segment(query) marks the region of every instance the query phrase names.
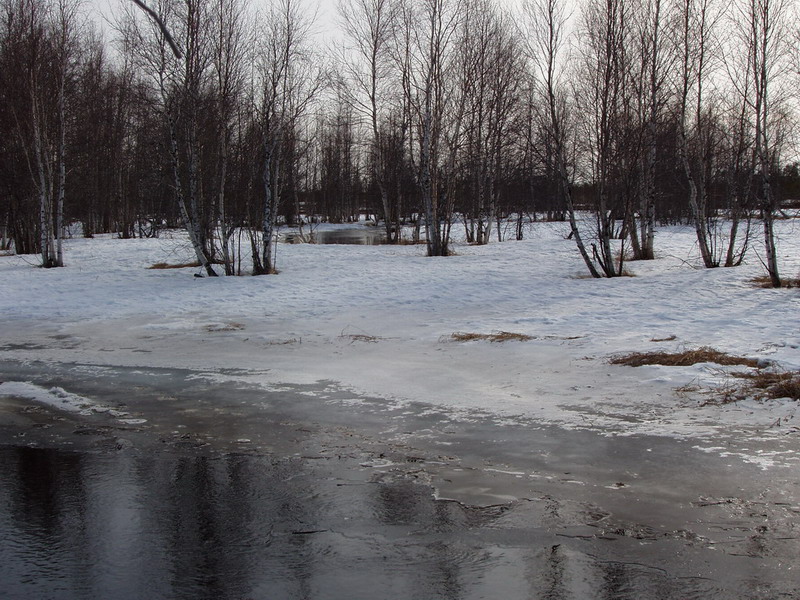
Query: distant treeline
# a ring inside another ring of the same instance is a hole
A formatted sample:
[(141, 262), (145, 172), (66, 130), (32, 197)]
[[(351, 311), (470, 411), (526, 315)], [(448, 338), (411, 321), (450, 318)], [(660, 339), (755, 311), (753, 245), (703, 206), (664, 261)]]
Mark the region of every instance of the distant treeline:
[[(340, 5), (341, 42), (322, 45), (307, 7), (296, 0), (275, 0), (264, 9), (242, 0), (153, 0), (150, 14), (131, 0), (119, 0), (112, 32), (105, 39), (92, 24), (91, 7), (74, 0), (0, 0), (0, 228), (3, 249), (42, 256), (43, 266), (62, 266), (61, 241), (65, 224), (80, 221), (84, 235), (113, 232), (123, 237), (157, 235), (160, 227), (185, 226), (199, 260), (212, 275), (217, 264), (232, 274), (235, 260), (232, 232), (245, 230), (255, 273), (273, 272), (272, 240), (278, 223), (294, 224), (305, 218), (345, 223), (367, 212), (382, 224), (390, 241), (397, 241), (402, 225), (414, 224), (427, 240), (429, 255), (447, 255), (452, 227), (462, 228), (470, 242), (485, 243), (503, 236), (498, 221), (508, 216), (570, 220), (592, 275), (621, 275), (623, 260), (653, 258), (652, 229), (656, 223), (695, 223), (705, 266), (737, 265), (747, 248), (751, 218), (760, 217), (768, 227), (785, 199), (800, 198), (798, 163), (790, 162), (797, 69), (793, 41), (798, 28), (793, 3), (785, 0), (588, 0), (569, 16), (561, 0), (528, 0), (520, 13), (508, 13), (494, 0), (347, 0)], [(595, 215), (576, 221), (576, 210)]]

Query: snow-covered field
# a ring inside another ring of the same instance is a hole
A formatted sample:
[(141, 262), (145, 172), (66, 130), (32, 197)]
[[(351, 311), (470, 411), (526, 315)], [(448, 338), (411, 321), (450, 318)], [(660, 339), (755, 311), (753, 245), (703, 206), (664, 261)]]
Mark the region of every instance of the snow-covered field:
[[(720, 367), (708, 363), (691, 367), (627, 367), (608, 364), (611, 355), (636, 351), (672, 351), (703, 346), (778, 363), (783, 368), (800, 369), (799, 290), (758, 289), (750, 281), (763, 273), (755, 248), (741, 268), (708, 270), (699, 267), (692, 227), (661, 228), (656, 234), (657, 261), (628, 263), (634, 277), (598, 281), (588, 278), (564, 223), (535, 223), (523, 242), (511, 241), (480, 247), (456, 244), (456, 257), (425, 258), (423, 246), (278, 245), (278, 276), (196, 279), (197, 269), (153, 270), (146, 268), (158, 262), (181, 263), (192, 260), (191, 250), (181, 232), (170, 232), (155, 240), (121, 240), (111, 236), (70, 240), (66, 245), (66, 269), (42, 270), (31, 256), (0, 256), (0, 359), (72, 362), (84, 365), (188, 368), (209, 379), (239, 381), (271, 390), (284, 384), (324, 381), (354, 394), (385, 398), (387, 403), (424, 402), (464, 415), (475, 409), (506, 419), (522, 416), (561, 426), (594, 428), (610, 435), (651, 434), (690, 437), (712, 450), (717, 436), (800, 436), (797, 402), (783, 400), (702, 406), (698, 397), (675, 392), (682, 385), (718, 385), (726, 380)], [(781, 266), (785, 276), (796, 277), (800, 269), (800, 220), (779, 222)], [(453, 342), (453, 332), (491, 333), (501, 330), (533, 336), (526, 342)], [(19, 394), (20, 384), (3, 383), (0, 395)], [(764, 465), (780, 463), (780, 457), (760, 457)]]

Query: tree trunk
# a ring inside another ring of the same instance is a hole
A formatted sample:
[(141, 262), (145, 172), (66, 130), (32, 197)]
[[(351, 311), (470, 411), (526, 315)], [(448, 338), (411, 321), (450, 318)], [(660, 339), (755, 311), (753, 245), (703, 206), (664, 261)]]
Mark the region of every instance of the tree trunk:
[(65, 102), (65, 82), (66, 74), (65, 72), (60, 75), (62, 77), (59, 88), (58, 106), (59, 120), (59, 145), (57, 158), (58, 162), (58, 177), (54, 232), (56, 243), (56, 254), (54, 266), (60, 267), (64, 267), (63, 256), (63, 245), (62, 241), (64, 228), (63, 218), (65, 197), (66, 171), (66, 125)]
[(258, 261), (254, 261), (253, 275), (263, 275), (275, 273), (272, 247), (272, 241), (274, 234), (277, 203), (276, 183), (277, 175), (273, 178), (272, 167), (273, 157), (277, 151), (277, 142), (269, 137), (267, 132), (267, 138), (264, 142), (264, 162), (263, 181), (265, 198), (264, 203), (264, 208), (262, 216), (260, 254)]
[(205, 270), (208, 276), (217, 276), (205, 253), (203, 245), (198, 233), (198, 224), (194, 222), (186, 204), (180, 177), (180, 165), (178, 143), (175, 124), (173, 119), (170, 115), (168, 119), (169, 124), (171, 159), (173, 174), (173, 182), (175, 189), (175, 193), (181, 218), (190, 240), (198, 262)]

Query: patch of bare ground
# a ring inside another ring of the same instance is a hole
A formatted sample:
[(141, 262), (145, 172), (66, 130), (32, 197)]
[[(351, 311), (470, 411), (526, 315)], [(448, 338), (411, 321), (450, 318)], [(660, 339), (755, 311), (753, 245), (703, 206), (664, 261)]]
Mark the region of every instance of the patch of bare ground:
[(285, 345), (302, 344), (302, 338), (287, 338), (289, 339), (270, 341), (265, 345), (272, 346)]
[(500, 343), (510, 341), (530, 341), (535, 338), (529, 335), (504, 331), (500, 331), (487, 334), (483, 333), (476, 333), (456, 332), (450, 335), (452, 340), (460, 342), (479, 341), (488, 341), (494, 343)]
[(244, 330), (245, 326), (241, 323), (231, 322), (232, 323), (218, 324), (210, 324), (205, 326), (204, 329), (209, 332), (228, 332)]
[(631, 366), (657, 365), (668, 366), (688, 366), (700, 363), (713, 363), (725, 366), (743, 366), (752, 368), (752, 371), (736, 371), (724, 373), (726, 381), (722, 384), (709, 389), (694, 383), (676, 389), (678, 393), (686, 395), (698, 394), (704, 398), (703, 404), (724, 404), (746, 399), (766, 400), (788, 398), (796, 401), (800, 400), (800, 371), (786, 371), (776, 370), (773, 365), (765, 367), (764, 362), (751, 358), (736, 356), (721, 352), (709, 347), (702, 347), (697, 349), (673, 353), (659, 352), (639, 352), (613, 357), (610, 363)]
[(156, 270), (176, 269), (189, 268), (195, 268), (201, 266), (199, 262), (194, 262), (173, 264), (162, 262), (158, 263), (155, 263), (147, 269)]
[(737, 372), (727, 373), (727, 378), (725, 382), (719, 385), (708, 388), (693, 383), (677, 389), (678, 393), (686, 397), (693, 397), (700, 400), (702, 406), (728, 404), (748, 399), (753, 399), (759, 401), (774, 400), (786, 398), (796, 401), (800, 401), (800, 371), (791, 372), (759, 369), (753, 372)]
[(673, 353), (663, 352), (637, 352), (616, 356), (610, 359), (611, 364), (623, 365), (636, 367), (650, 365), (675, 366), (689, 366), (700, 363), (713, 363), (725, 366), (739, 366), (758, 367), (761, 363), (756, 359), (731, 355), (708, 347), (703, 347), (692, 350), (685, 350)]
[(657, 343), (673, 341), (677, 339), (677, 335), (672, 335), (667, 337), (661, 338), (651, 338), (650, 341), (653, 342)]
[(380, 337), (366, 334), (344, 334), (339, 336), (341, 338), (351, 340), (351, 343), (359, 342), (376, 343), (381, 339)]
[(800, 400), (800, 371), (775, 371), (759, 370), (754, 372), (741, 372), (733, 373), (732, 376), (742, 380), (743, 384), (739, 388), (740, 397), (753, 397), (757, 399), (768, 399), (789, 398), (795, 400)]
[[(756, 287), (768, 289), (772, 289), (773, 287), (771, 280), (768, 276), (763, 276), (752, 279), (751, 281)], [(800, 288), (800, 278), (782, 278), (781, 283), (781, 288), (789, 289), (796, 288)]]
[(353, 331), (351, 327), (346, 327), (340, 334), (338, 338), (348, 340), (352, 344), (357, 342), (368, 343), (376, 343), (381, 340), (386, 339), (379, 336), (372, 335), (362, 331), (361, 332), (351, 333), (347, 330)]

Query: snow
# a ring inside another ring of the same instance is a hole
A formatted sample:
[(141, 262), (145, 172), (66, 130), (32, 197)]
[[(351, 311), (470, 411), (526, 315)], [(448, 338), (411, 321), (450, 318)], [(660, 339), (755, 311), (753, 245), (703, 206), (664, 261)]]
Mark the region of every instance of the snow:
[[(726, 381), (725, 372), (712, 363), (685, 367), (627, 367), (608, 364), (610, 356), (636, 351), (672, 351), (703, 346), (776, 363), (785, 369), (800, 369), (799, 291), (756, 288), (750, 281), (764, 272), (757, 255), (759, 239), (742, 268), (702, 270), (692, 227), (659, 228), (656, 236), (657, 260), (627, 264), (635, 276), (608, 280), (589, 279), (564, 223), (534, 223), (524, 241), (508, 241), (480, 247), (457, 243), (452, 258), (426, 258), (423, 246), (278, 245), (278, 276), (197, 278), (198, 269), (148, 270), (158, 262), (181, 263), (192, 261), (192, 252), (182, 232), (167, 232), (159, 239), (120, 240), (112, 236), (68, 240), (65, 252), (66, 268), (42, 270), (31, 256), (0, 256), (0, 359), (68, 362), (100, 368), (106, 366), (185, 368), (210, 381), (234, 381), (278, 390), (282, 385), (322, 382), (352, 392), (353, 401), (367, 394), (392, 404), (421, 401), (467, 419), (473, 410), (502, 419), (528, 419), (569, 428), (592, 428), (609, 435), (649, 434), (704, 439), (709, 449), (719, 447), (718, 438), (783, 436), (796, 421), (797, 403), (789, 400), (708, 406), (676, 389), (691, 384), (705, 386)], [(778, 222), (782, 273), (794, 278), (800, 270), (800, 242), (795, 219)], [(488, 333), (506, 331), (533, 336), (526, 342), (454, 342), (454, 332)], [(784, 460), (780, 453), (767, 457), (753, 452), (752, 458), (767, 466)], [(0, 385), (0, 395), (14, 395), (21, 390), (8, 382)]]
[(106, 413), (115, 418), (123, 424), (140, 424), (146, 422), (146, 419), (128, 418), (130, 414), (95, 402), (89, 399), (69, 392), (59, 387), (46, 388), (27, 382), (0, 382), (0, 397), (4, 396), (28, 399), (63, 411), (74, 412), (84, 415), (89, 415), (95, 413)]

